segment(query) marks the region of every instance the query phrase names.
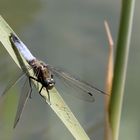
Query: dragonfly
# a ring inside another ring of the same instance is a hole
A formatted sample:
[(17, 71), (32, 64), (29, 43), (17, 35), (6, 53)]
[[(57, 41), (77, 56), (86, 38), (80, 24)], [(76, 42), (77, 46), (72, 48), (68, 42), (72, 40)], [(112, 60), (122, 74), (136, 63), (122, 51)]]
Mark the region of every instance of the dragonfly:
[[(41, 84), (41, 89), (40, 87), (39, 92), (40, 94), (43, 88), (47, 91), (48, 95), (48, 99), (51, 103), (50, 95), (50, 91), (54, 86), (55, 88), (55, 84), (57, 84), (54, 79), (56, 77), (62, 81), (63, 81), (64, 85), (68, 85), (68, 87), (75, 89), (77, 89), (81, 92), (78, 92), (78, 96), (82, 99), (86, 101), (92, 102), (94, 101), (94, 97), (93, 94), (98, 93), (104, 94), (107, 95), (105, 92), (86, 82), (74, 77), (74, 76), (64, 71), (59, 68), (53, 67), (53, 66), (43, 62), (44, 61), (39, 60), (34, 56), (33, 55), (24, 43), (13, 33), (11, 33), (9, 37), (9, 39), (11, 43), (11, 45), (17, 48), (17, 49), (25, 59), (29, 65), (30, 67), (31, 70), (32, 68), (34, 75), (34, 77), (27, 75), (29, 80), (30, 90), (26, 93), (21, 93), (19, 101), (16, 116), (15, 115), (14, 128), (15, 128), (20, 118), (24, 107), (27, 100), (31, 95), (32, 90), (31, 81), (33, 80)], [(6, 92), (2, 93), (5, 94)], [(42, 96), (41, 93), (40, 95)]]

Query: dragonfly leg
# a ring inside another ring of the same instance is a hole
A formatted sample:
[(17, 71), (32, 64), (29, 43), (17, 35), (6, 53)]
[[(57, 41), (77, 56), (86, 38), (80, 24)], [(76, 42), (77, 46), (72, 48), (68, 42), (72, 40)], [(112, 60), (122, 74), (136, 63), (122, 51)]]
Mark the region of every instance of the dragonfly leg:
[(29, 79), (35, 80), (35, 81), (39, 82), (39, 80), (31, 76), (29, 76)]
[(40, 88), (39, 93), (44, 99), (44, 97), (41, 93), (42, 90), (44, 86), (42, 84), (41, 90)]
[[(38, 87), (38, 84), (40, 81), (37, 78), (34, 78), (35, 77), (29, 76), (29, 78), (30, 80), (29, 80), (30, 82), (29, 83), (31, 83), (31, 79), (37, 81), (37, 87)], [(32, 85), (30, 84), (30, 85)], [(30, 87), (31, 87), (31, 86)]]
[[(31, 88), (29, 96), (31, 98), (32, 87), (31, 83), (31, 79), (36, 81), (39, 82), (39, 80), (31, 76), (29, 76), (29, 80), (30, 90)], [(39, 91), (39, 93), (41, 93), (41, 91), (43, 87), (43, 85)], [(40, 94), (40, 95), (41, 95), (42, 94)]]
[[(29, 79), (30, 79), (34, 80), (38, 82), (39, 82), (39, 80), (31, 76), (29, 76)], [(41, 92), (44, 86), (42, 84), (42, 86), (39, 91), (39, 93), (43, 98), (45, 97), (41, 95)], [(29, 80), (30, 81), (31, 84), (31, 81)]]
[(44, 86), (42, 84), (41, 90), (40, 88), (39, 92), (40, 94)]
[[(48, 100), (50, 103), (50, 96), (49, 91), (46, 87), (46, 90), (48, 94)], [(44, 86), (43, 85), (39, 91), (39, 93), (43, 98), (45, 97), (41, 95), (41, 92)], [(51, 103), (50, 104), (51, 106)]]
[[(29, 76), (29, 80), (30, 82), (29, 81), (30, 85), (31, 88), (31, 83), (30, 79), (32, 79), (38, 82), (41, 82), (39, 80), (31, 76)], [(48, 95), (48, 100), (50, 103), (50, 95), (48, 89), (46, 88)], [(42, 84), (42, 86), (39, 91), (39, 93), (43, 98), (45, 97), (41, 95), (41, 92), (44, 86)], [(32, 89), (31, 90), (32, 92)]]

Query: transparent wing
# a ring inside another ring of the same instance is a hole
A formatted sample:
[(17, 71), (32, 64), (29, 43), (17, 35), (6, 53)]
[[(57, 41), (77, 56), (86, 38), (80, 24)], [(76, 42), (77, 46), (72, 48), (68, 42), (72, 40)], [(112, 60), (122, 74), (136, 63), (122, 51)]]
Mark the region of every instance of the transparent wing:
[(69, 82), (69, 81), (55, 75), (56, 86), (58, 90), (62, 93), (67, 93), (68, 95), (72, 95), (73, 97), (77, 97), (77, 98), (85, 101), (92, 102), (95, 100), (93, 96), (94, 95), (89, 94), (88, 91), (84, 90), (86, 89), (81, 88), (74, 84), (75, 83)]
[(18, 123), (23, 111), (25, 105), (29, 97), (32, 90), (32, 88), (30, 86), (31, 83), (29, 82), (28, 84), (28, 80), (27, 78), (23, 86), (22, 87), (19, 100), (18, 105), (18, 106), (15, 119), (14, 124), (13, 128), (14, 127), (15, 128), (17, 124)]
[(94, 101), (94, 99), (93, 94), (98, 93), (104, 94), (108, 95), (106, 93), (99, 89), (91, 85), (90, 84), (80, 80), (81, 79), (78, 79), (68, 73), (65, 72), (60, 69), (53, 67), (49, 65), (48, 64), (48, 69), (56, 76), (60, 79), (62, 80), (65, 85), (70, 87), (74, 89), (78, 89), (82, 92), (78, 92), (77, 91), (76, 96), (78, 96), (82, 99), (88, 101), (92, 101), (90, 102)]
[[(28, 72), (27, 70), (26, 72), (24, 72), (16, 73), (16, 76), (13, 77), (15, 78), (8, 82), (8, 83), (6, 87), (0, 96), (0, 98), (2, 98), (8, 93), (8, 89), (9, 90), (13, 87), (21, 80), (25, 77)], [(28, 67), (28, 70), (31, 70), (31, 67)]]
[(3, 98), (6, 94), (7, 92), (8, 94), (8, 90), (9, 90), (17, 84), (25, 75), (23, 72), (21, 73), (20, 73), (14, 77), (15, 78), (10, 81), (9, 82), (4, 90), (1, 95), (0, 98)]
[[(31, 83), (28, 83), (28, 78), (26, 76), (28, 71), (24, 73), (22, 72), (23, 73), (18, 73), (18, 76), (16, 73), (16, 75), (8, 84), (2, 93), (0, 97), (0, 101), (4, 100), (4, 96), (5, 98), (7, 93), (8, 93), (8, 89), (9, 90), (13, 87), (21, 80), (24, 78), (26, 78), (25, 82), (22, 87), (21, 93), (19, 101), (16, 115), (14, 123), (14, 126), (13, 127), (15, 128), (19, 120), (25, 104), (27, 100), (29, 95), (30, 95), (32, 89), (31, 88)], [(29, 67), (28, 70), (31, 70), (31, 67)]]

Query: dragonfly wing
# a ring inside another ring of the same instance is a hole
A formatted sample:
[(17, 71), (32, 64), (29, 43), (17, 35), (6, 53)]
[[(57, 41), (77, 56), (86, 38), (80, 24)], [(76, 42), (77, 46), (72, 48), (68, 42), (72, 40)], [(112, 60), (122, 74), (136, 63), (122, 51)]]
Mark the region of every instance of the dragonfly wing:
[[(95, 100), (93, 95), (86, 90), (82, 88), (79, 87), (73, 83), (68, 81), (69, 80), (66, 80), (60, 77), (56, 76), (55, 79), (57, 84), (56, 85), (56, 86), (58, 89), (59, 90), (63, 93), (66, 93), (73, 96), (78, 98), (79, 99), (90, 102), (93, 102)], [(60, 83), (62, 84), (59, 84)]]
[(60, 79), (65, 82), (65, 85), (68, 85), (74, 88), (75, 89), (79, 89), (83, 92), (80, 93), (83, 93), (81, 97), (86, 100), (90, 101), (94, 101), (93, 93), (94, 94), (98, 92), (99, 93), (106, 94), (106, 93), (99, 89), (91, 85), (90, 84), (80, 80), (81, 79), (78, 79), (68, 73), (65, 72), (60, 69), (53, 67), (49, 65), (48, 64), (48, 69), (55, 75)]
[(15, 78), (10, 81), (9, 82), (8, 84), (2, 93), (0, 98), (3, 98), (6, 94), (7, 92), (8, 94), (8, 90), (9, 90), (17, 84), (25, 75), (23, 72), (21, 73), (19, 73), (19, 74), (15, 76)]
[(15, 128), (17, 124), (18, 123), (23, 111), (23, 109), (29, 97), (31, 91), (31, 87), (29, 87), (30, 83), (29, 85), (28, 80), (27, 78), (26, 80), (23, 87), (22, 87), (20, 96), (18, 104), (18, 106), (15, 119), (14, 124), (13, 128), (14, 127)]
[(21, 72), (17, 74), (17, 72), (15, 77), (13, 77), (15, 78), (10, 81), (9, 82), (4, 90), (0, 96), (0, 98), (2, 98), (8, 93), (8, 89), (9, 90), (13, 87), (21, 80), (26, 76), (27, 76), (28, 71), (31, 70), (31, 67), (28, 67), (28, 70), (25, 72)]

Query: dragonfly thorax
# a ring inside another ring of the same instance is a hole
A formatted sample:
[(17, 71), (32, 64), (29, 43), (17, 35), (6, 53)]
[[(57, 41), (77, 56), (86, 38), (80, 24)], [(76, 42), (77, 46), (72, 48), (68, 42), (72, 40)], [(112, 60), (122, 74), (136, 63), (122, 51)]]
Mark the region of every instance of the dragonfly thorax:
[(32, 67), (35, 74), (37, 78), (38, 82), (40, 82), (44, 88), (45, 87), (47, 87), (45, 88), (49, 90), (52, 89), (54, 87), (55, 83), (54, 78), (53, 80), (53, 76), (49, 70), (47, 66), (44, 62), (34, 59), (35, 60), (30, 61), (29, 63), (31, 67)]

